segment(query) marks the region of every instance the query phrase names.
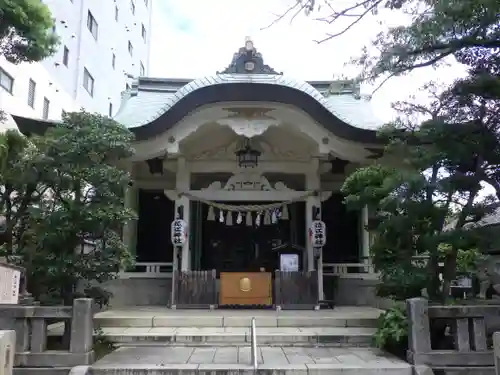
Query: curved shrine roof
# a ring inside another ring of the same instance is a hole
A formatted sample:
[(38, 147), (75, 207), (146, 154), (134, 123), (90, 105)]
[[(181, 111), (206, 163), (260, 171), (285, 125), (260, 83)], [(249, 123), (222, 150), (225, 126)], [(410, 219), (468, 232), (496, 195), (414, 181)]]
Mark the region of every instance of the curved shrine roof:
[[(230, 66), (214, 75), (192, 80), (186, 79), (162, 79), (141, 77), (133, 84), (131, 89), (124, 93), (122, 103), (114, 119), (130, 129), (135, 135), (137, 140), (144, 140), (158, 135), (174, 126), (186, 116), (200, 106), (222, 102), (271, 102), (292, 105), (303, 110), (317, 122), (339, 137), (367, 143), (380, 143), (375, 131), (384, 124), (374, 115), (371, 104), (359, 95), (359, 86), (352, 81), (313, 81), (307, 82), (296, 80), (279, 73), (264, 63), (262, 56), (253, 46), (252, 40), (247, 40), (244, 46), (234, 54)], [(47, 122), (14, 116), (15, 121), (22, 132), (40, 132), (40, 126), (46, 128)]]

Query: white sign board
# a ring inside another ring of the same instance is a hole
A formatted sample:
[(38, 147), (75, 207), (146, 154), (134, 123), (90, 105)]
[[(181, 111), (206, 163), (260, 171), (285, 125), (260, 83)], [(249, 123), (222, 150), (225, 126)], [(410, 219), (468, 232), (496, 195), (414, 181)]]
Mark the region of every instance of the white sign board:
[(281, 254), (280, 257), (280, 271), (297, 272), (299, 269), (299, 256), (296, 254)]
[(0, 265), (0, 304), (18, 304), (19, 294), (19, 289), (21, 273), (20, 271), (7, 266)]

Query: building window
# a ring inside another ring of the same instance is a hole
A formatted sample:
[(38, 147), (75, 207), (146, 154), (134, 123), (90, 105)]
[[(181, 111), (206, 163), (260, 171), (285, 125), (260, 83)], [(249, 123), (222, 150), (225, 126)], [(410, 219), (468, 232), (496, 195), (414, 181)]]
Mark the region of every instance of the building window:
[(90, 11), (89, 9), (88, 13), (87, 22), (87, 26), (89, 30), (93, 36), (96, 41), (98, 38), (98, 25), (94, 17)]
[(131, 0), (130, 5), (131, 3), (131, 11), (134, 16), (135, 14), (135, 9), (136, 11), (134, 0)]
[(131, 42), (129, 40), (128, 45), (128, 51), (131, 56), (133, 55), (133, 46)]
[(145, 76), (145, 68), (142, 62), (140, 62), (140, 76), (143, 77)]
[(48, 119), (49, 115), (50, 103), (49, 98), (48, 100), (45, 96), (43, 102), (43, 111), (42, 116), (44, 120)]
[(114, 12), (115, 16), (113, 17), (115, 17), (115, 21), (119, 21), (119, 10), (117, 6), (115, 6), (115, 14)]
[(4, 70), (0, 68), (0, 86), (8, 92), (12, 94), (13, 92), (13, 88), (14, 80), (12, 76), (10, 75)]
[(116, 65), (116, 56), (113, 52), (112, 57), (112, 68), (115, 69)]
[(35, 103), (36, 87), (36, 83), (34, 80), (30, 79), (29, 81), (28, 94), (28, 105), (33, 108), (35, 107)]
[(143, 40), (146, 41), (147, 34), (146, 29), (144, 25), (145, 24), (142, 24), (142, 28), (141, 33)]
[(126, 91), (129, 91), (130, 90), (130, 86), (127, 82), (126, 84)]
[(108, 112), (108, 116), (111, 117), (112, 117), (113, 113), (113, 104), (111, 103), (109, 103)]
[(91, 96), (93, 96), (94, 92), (94, 88), (95, 80), (86, 68), (84, 68), (83, 85), (84, 87)]
[(67, 67), (68, 67), (69, 55), (69, 49), (65, 46), (64, 45), (63, 54), (63, 64)]

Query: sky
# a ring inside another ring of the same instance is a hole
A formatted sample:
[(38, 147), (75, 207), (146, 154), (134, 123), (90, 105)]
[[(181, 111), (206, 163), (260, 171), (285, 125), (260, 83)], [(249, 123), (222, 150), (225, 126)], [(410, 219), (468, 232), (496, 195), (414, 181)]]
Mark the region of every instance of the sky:
[[(344, 66), (352, 57), (358, 55), (362, 47), (370, 42), (377, 32), (389, 26), (397, 25), (403, 21), (402, 15), (382, 14), (376, 19), (372, 17), (340, 37), (323, 43), (316, 43), (327, 34), (335, 31), (332, 25), (316, 20), (322, 15), (322, 11), (308, 16), (301, 14), (292, 21), (286, 19), (269, 26), (282, 13), (297, 0), (154, 0), (153, 7), (150, 76), (170, 78), (197, 78), (213, 74), (229, 65), (234, 53), (244, 45), (245, 37), (250, 36), (256, 48), (263, 56), (264, 62), (276, 70), (298, 80), (329, 80), (342, 75), (353, 76), (354, 68)], [(387, 121), (395, 115), (389, 106), (393, 101), (406, 99), (411, 94), (419, 95), (418, 88), (430, 79), (448, 83), (463, 72), (457, 66), (440, 69), (421, 69), (407, 77), (391, 79), (372, 97), (372, 105), (376, 116)], [(352, 4), (352, 0), (335, 0), (339, 6)], [(371, 94), (372, 88), (364, 85), (361, 93)]]

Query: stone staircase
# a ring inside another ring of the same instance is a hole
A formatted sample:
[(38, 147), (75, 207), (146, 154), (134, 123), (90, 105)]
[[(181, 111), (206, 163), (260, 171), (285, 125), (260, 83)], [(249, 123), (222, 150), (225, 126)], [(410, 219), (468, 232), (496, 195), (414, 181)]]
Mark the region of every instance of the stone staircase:
[[(155, 310), (150, 308), (103, 312), (96, 315), (95, 322), (107, 339), (115, 343), (119, 348), (94, 364), (88, 371), (93, 375), (127, 375), (216, 374), (220, 375), (231, 374), (315, 374), (370, 375), (384, 373), (391, 375), (412, 375), (412, 367), (407, 363), (371, 347), (371, 340), (380, 310), (356, 307), (339, 307), (333, 310), (322, 311), (265, 311), (217, 310), (211, 311), (189, 310)], [(251, 337), (250, 328), (253, 316), (256, 320), (256, 354), (258, 365), (256, 370), (251, 364)]]
[(354, 316), (325, 314), (321, 312), (307, 311), (284, 312), (280, 313), (263, 311), (232, 311), (228, 312), (212, 311), (200, 312), (184, 311), (173, 314), (148, 318), (124, 316), (102, 313), (95, 317), (95, 324), (101, 328), (103, 334), (112, 342), (119, 345), (148, 345), (152, 344), (175, 345), (238, 345), (249, 344), (251, 340), (250, 327), (252, 317), (256, 317), (256, 325), (258, 329), (258, 341), (260, 345), (304, 346), (311, 345), (325, 345), (357, 347), (365, 347), (370, 346), (375, 327), (377, 314), (359, 314)]

